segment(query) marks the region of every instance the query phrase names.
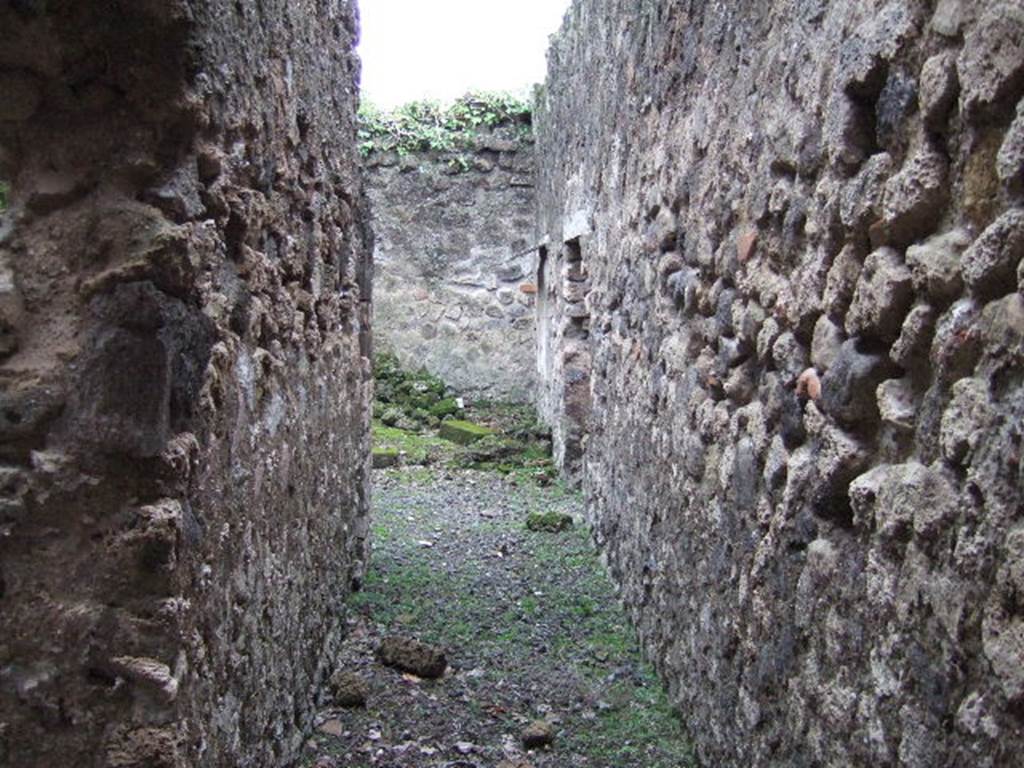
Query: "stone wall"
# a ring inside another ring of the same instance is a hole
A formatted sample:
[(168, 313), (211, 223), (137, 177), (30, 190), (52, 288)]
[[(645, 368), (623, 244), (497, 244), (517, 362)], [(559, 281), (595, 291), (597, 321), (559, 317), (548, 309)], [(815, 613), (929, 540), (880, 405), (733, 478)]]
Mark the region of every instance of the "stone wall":
[[(1024, 748), (1024, 472), (1020, 462), (1024, 411), (1024, 199), (1024, 5), (1014, 0), (916, 0), (713, 2), (705, 0), (576, 0), (551, 53), (549, 83), (538, 114), (539, 220), (550, 241), (543, 274), (556, 294), (547, 325), (543, 398), (566, 433), (583, 424), (582, 467), (591, 520), (648, 652), (664, 675), (707, 765), (1012, 765)], [(570, 369), (588, 381), (586, 397), (569, 397)]]
[(213, 0), (24, 1), (0, 4), (0, 177), (12, 179), (12, 206), (0, 228), (0, 764), (29, 768), (76, 764), (114, 768), (274, 766), (290, 763), (311, 723), (317, 693), (339, 645), (341, 602), (364, 568), (367, 520), (370, 258), (355, 142), (357, 62), (351, 52), (358, 26), (350, 0), (267, 0), (258, 4)]
[(467, 396), (526, 402), (534, 395), (534, 288), (530, 274), (534, 226), (534, 157), (532, 141), (521, 137), (511, 126), (478, 136), (473, 150), (462, 153), (419, 151), (400, 157), (396, 153), (374, 151), (364, 160), (375, 235), (375, 285), (374, 328), (378, 346), (396, 354), (403, 366), (415, 370), (423, 366)]

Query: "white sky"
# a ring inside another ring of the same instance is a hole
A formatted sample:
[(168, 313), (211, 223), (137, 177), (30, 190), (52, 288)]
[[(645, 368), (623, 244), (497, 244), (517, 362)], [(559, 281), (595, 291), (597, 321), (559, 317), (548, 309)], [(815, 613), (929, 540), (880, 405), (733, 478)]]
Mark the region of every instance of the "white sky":
[(545, 78), (548, 37), (557, 31), (570, 0), (360, 0), (362, 34), (359, 50), (363, 63), (362, 87), (364, 96), (378, 106), (389, 108), (417, 99), (429, 98), (447, 102), (471, 90), (523, 91)]

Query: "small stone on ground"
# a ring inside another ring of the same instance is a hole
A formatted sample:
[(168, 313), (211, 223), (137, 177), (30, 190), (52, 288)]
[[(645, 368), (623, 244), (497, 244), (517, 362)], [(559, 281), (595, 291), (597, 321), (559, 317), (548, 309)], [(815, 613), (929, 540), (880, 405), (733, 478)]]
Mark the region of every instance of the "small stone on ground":
[(385, 638), (378, 649), (378, 657), (382, 664), (407, 672), (422, 678), (432, 679), (442, 677), (447, 667), (447, 660), (443, 651), (410, 638), (394, 636)]
[(554, 740), (555, 734), (553, 726), (549, 723), (545, 721), (534, 721), (524, 729), (521, 734), (521, 739), (525, 748), (531, 750), (545, 747), (551, 745)]
[(369, 685), (363, 678), (356, 674), (342, 670), (335, 673), (331, 679), (331, 686), (334, 696), (334, 700), (337, 705), (343, 707), (360, 707), (365, 706), (369, 695)]

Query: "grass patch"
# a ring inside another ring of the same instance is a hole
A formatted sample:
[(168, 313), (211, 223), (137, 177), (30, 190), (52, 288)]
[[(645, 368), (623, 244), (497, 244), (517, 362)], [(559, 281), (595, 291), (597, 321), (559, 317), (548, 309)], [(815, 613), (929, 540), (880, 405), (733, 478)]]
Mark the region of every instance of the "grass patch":
[[(567, 734), (568, 745), (574, 750), (588, 755), (596, 764), (612, 766), (627, 762), (642, 762), (653, 767), (680, 768), (697, 765), (696, 757), (688, 742), (681, 721), (673, 709), (661, 685), (652, 672), (645, 669), (635, 681), (614, 684), (607, 690), (603, 708), (595, 725)], [(657, 752), (652, 754), (652, 745), (656, 745)]]
[(372, 443), (374, 450), (380, 449), (396, 451), (406, 464), (422, 465), (433, 461), (451, 457), (453, 453), (450, 443), (435, 435), (418, 433), (388, 426), (375, 419), (372, 424)]

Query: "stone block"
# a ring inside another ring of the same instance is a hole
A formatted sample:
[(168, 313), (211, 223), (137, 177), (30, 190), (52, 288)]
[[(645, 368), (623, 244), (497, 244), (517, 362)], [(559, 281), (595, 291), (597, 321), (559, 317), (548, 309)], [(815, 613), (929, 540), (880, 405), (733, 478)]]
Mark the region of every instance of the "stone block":
[(844, 425), (862, 427), (879, 419), (875, 394), (876, 387), (893, 372), (893, 365), (881, 350), (877, 350), (859, 339), (855, 338), (843, 343), (832, 365), (821, 381), (823, 411)]
[(940, 152), (928, 145), (918, 149), (905, 163), (903, 168), (887, 182), (884, 195), (883, 220), (894, 243), (905, 245), (933, 233), (937, 225), (936, 211), (941, 210), (949, 199), (948, 162)]
[(442, 423), (439, 432), (442, 438), (461, 445), (468, 445), (487, 436), (494, 434), (494, 430), (471, 422), (460, 420), (447, 420)]
[(400, 455), (398, 449), (393, 448), (375, 447), (372, 450), (372, 469), (382, 469), (396, 466), (400, 460)]
[(412, 638), (392, 636), (383, 639), (378, 648), (376, 654), (381, 663), (422, 678), (435, 679), (443, 677), (448, 666), (446, 653), (440, 648), (422, 643)]
[(922, 114), (926, 126), (933, 131), (944, 131), (951, 110), (956, 102), (959, 91), (955, 56), (949, 52), (943, 52), (926, 60), (920, 74), (920, 101)]
[(846, 319), (846, 333), (851, 336), (864, 336), (891, 342), (897, 338), (906, 314), (913, 300), (913, 286), (911, 273), (897, 251), (891, 248), (882, 248), (869, 255), (860, 274)]
[(1024, 41), (1024, 7), (1016, 0), (996, 1), (988, 6), (978, 21), (965, 36), (964, 45), (956, 62), (962, 89), (961, 109), (969, 118), (978, 121), (1005, 100), (1021, 93), (1024, 75), (1024, 57), (1020, 56)]
[(968, 232), (961, 228), (947, 233), (933, 237), (921, 244), (910, 247), (906, 254), (906, 263), (910, 267), (914, 286), (919, 295), (926, 296), (938, 306), (944, 306), (959, 296), (963, 287), (963, 282), (960, 272), (960, 265), (963, 252), (971, 244), (971, 238)]
[(815, 324), (811, 349), (811, 363), (822, 373), (826, 372), (836, 357), (845, 338), (842, 329), (826, 315), (821, 315)]
[(971, 452), (976, 448), (983, 435), (991, 417), (990, 410), (990, 394), (987, 382), (977, 378), (965, 378), (956, 382), (952, 389), (952, 398), (942, 417), (941, 434), (940, 438), (943, 456), (953, 464), (967, 464)]
[(1024, 209), (1014, 209), (1005, 213), (989, 226), (965, 252), (960, 265), (964, 280), (976, 295), (985, 299), (998, 297), (1015, 290), (1015, 278), (1017, 266), (1024, 257)]
[(916, 414), (916, 399), (912, 383), (906, 379), (890, 379), (879, 384), (876, 392), (880, 416), (883, 422), (906, 431), (912, 431), (914, 427)]
[(823, 300), (825, 310), (834, 318), (843, 318), (853, 298), (864, 259), (854, 245), (846, 245), (836, 257), (827, 275), (826, 287)]

